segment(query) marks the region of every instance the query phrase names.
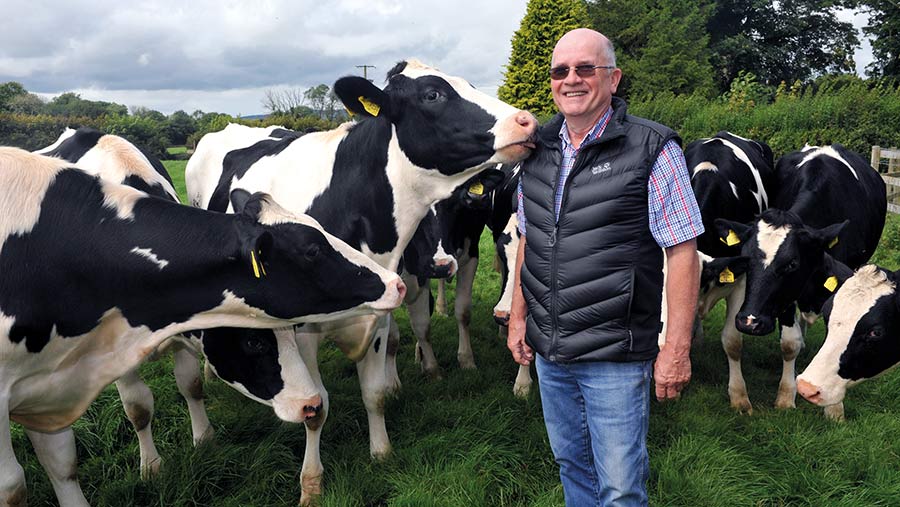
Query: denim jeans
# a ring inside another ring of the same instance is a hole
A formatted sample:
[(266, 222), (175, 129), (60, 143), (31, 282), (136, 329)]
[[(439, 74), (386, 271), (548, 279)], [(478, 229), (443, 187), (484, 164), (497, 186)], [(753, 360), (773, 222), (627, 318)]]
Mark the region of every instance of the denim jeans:
[(626, 362), (593, 362), (562, 364), (550, 362), (536, 354), (536, 363), (545, 423), (554, 457), (559, 466), (567, 507), (602, 506), (630, 507), (648, 505), (647, 482), (649, 474), (649, 461), (646, 444), (649, 419), (649, 402), (652, 361)]

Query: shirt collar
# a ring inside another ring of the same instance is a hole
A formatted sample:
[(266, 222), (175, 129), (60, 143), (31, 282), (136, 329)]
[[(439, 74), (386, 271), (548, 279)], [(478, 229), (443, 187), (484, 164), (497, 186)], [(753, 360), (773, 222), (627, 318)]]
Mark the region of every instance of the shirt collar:
[[(584, 139), (579, 147), (583, 146), (588, 142), (597, 138), (602, 134), (610, 119), (614, 108), (610, 106), (594, 126)], [(564, 147), (571, 147), (572, 145), (570, 137), (568, 133), (567, 122), (564, 118), (559, 133), (559, 137)]]

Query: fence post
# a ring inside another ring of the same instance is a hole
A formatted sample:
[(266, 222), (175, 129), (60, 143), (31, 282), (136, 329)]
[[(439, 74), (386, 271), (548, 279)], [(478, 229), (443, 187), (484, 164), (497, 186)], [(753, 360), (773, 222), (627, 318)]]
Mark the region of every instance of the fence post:
[(877, 172), (881, 172), (879, 167), (880, 165), (880, 152), (881, 150), (879, 146), (873, 145), (871, 153), (871, 165)]
[[(895, 170), (897, 163), (897, 159), (893, 156), (892, 156), (888, 159), (889, 161), (889, 167), (888, 172), (892, 174)], [(890, 148), (890, 149), (893, 155), (897, 154), (897, 149), (893, 147)]]

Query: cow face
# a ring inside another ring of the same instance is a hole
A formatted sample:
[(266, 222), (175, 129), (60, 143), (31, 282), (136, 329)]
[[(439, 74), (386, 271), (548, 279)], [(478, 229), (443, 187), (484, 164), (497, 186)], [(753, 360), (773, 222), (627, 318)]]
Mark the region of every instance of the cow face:
[(246, 396), (268, 406), (272, 406), (280, 419), (291, 422), (302, 422), (318, 415), (322, 405), (322, 399), (298, 351), (293, 331), (288, 329), (275, 331), (266, 329), (215, 328), (206, 330), (193, 336), (194, 340), (201, 340), (203, 353), (216, 374), (223, 381)]
[(808, 227), (793, 213), (773, 209), (765, 212), (750, 226), (723, 220), (716, 220), (716, 227), (725, 242), (739, 241), (742, 245), (742, 255), (748, 258), (746, 298), (736, 318), (736, 326), (741, 332), (754, 335), (766, 335), (774, 330), (776, 316), (797, 300), (812, 274), (823, 267), (825, 251), (832, 245), (846, 222), (819, 229)]
[(713, 258), (700, 252), (700, 293), (697, 310), (700, 319), (704, 319), (719, 300), (726, 298), (737, 285), (741, 284), (741, 277), (746, 273), (749, 262), (747, 257), (739, 256), (735, 257)]
[(823, 310), (827, 323), (827, 333), (825, 342), (805, 371), (798, 378), (798, 392), (811, 402), (821, 406), (833, 405), (843, 400), (847, 387), (861, 381), (875, 376), (900, 362), (900, 301), (896, 289), (897, 273), (888, 273), (872, 265), (862, 267), (838, 289), (833, 298), (828, 301)]
[(445, 245), (442, 227), (436, 210), (433, 206), (420, 223), (413, 236), (403, 253), (403, 265), (405, 270), (419, 279), (420, 285), (424, 285), (424, 280), (432, 278), (447, 278), (453, 276), (456, 272), (458, 265), (456, 258), (448, 250), (450, 245)]
[(275, 301), (266, 301), (269, 314), (276, 317), (290, 319), (302, 314), (305, 322), (313, 322), (370, 313), (385, 313), (399, 306), (405, 295), (405, 287), (396, 274), (383, 268), (358, 251), (324, 231), (318, 223), (310, 217), (291, 213), (282, 208), (267, 195), (258, 193), (251, 196), (244, 190), (236, 190), (231, 193), (233, 207), (247, 227), (239, 232), (241, 244), (241, 256), (247, 264), (248, 271), (282, 298)]
[(416, 166), (450, 175), (496, 163), (513, 163), (524, 159), (534, 147), (532, 141), (538, 124), (531, 114), (514, 108), (477, 90), (461, 78), (450, 76), (414, 60), (401, 62), (388, 73), (388, 84), (382, 91), (362, 77), (347, 77), (339, 79), (334, 86), (335, 92), (350, 111), (363, 117), (381, 118), (393, 124), (400, 150)]

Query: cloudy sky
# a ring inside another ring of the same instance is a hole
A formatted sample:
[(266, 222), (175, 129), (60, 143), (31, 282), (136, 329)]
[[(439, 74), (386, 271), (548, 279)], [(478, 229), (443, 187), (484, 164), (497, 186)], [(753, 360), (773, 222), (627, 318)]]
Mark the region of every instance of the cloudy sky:
[(72, 90), (85, 98), (153, 108), (167, 114), (182, 108), (189, 113), (197, 109), (244, 115), (264, 113), (261, 103), (265, 90), (332, 84), (339, 76), (363, 73), (356, 65), (375, 65), (368, 73), (381, 86), (385, 73), (399, 60), (414, 56), (449, 73), (463, 76), (479, 89), (494, 95), (503, 78), (502, 71), (509, 58), (511, 37), (524, 16), (527, 0), (180, 0), (65, 0), (2, 0), (6, 21), (0, 33), (0, 82), (16, 80), (29, 90), (48, 98)]

